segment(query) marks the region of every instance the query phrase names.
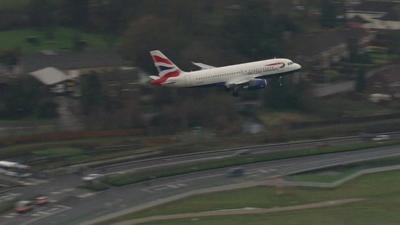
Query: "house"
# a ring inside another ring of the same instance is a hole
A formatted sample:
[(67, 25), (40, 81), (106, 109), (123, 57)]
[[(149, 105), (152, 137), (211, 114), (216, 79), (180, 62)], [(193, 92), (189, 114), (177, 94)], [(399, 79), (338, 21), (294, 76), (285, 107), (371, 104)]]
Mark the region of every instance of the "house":
[(73, 52), (68, 51), (62, 52), (47, 51), (25, 55), (21, 57), (19, 64), (17, 66), (17, 70), (19, 74), (28, 74), (38, 70), (50, 67), (54, 67), (63, 72), (68, 76), (76, 77), (85, 74), (93, 72), (101, 73), (102, 72), (128, 68), (130, 67), (130, 63), (122, 58), (116, 51), (96, 50), (87, 50), (89, 51)]
[(66, 92), (68, 87), (68, 82), (72, 79), (63, 72), (53, 67), (49, 67), (43, 69), (32, 72), (29, 74), (35, 78), (50, 89), (53, 93), (57, 93), (60, 94)]
[(75, 96), (79, 95), (79, 89), (75, 86), (80, 75), (92, 73), (112, 75), (112, 79), (117, 79), (113, 75), (125, 70), (126, 73), (135, 73), (129, 62), (123, 59), (116, 51), (96, 50), (88, 50), (90, 51), (76, 52), (72, 52), (68, 51), (62, 52), (46, 51), (22, 56), (17, 67), (18, 74), (28, 74), (34, 77), (49, 88), (54, 93), (60, 94), (63, 93), (71, 93)]
[(366, 31), (358, 29), (330, 29), (332, 30), (327, 30), (310, 33), (299, 34), (292, 37), (288, 44), (285, 48), (285, 52), (297, 61), (305, 65), (312, 65), (313, 67), (322, 69), (327, 68), (332, 64), (339, 61), (343, 58), (349, 55), (347, 45), (349, 37), (354, 37), (358, 40), (360, 45), (365, 45), (371, 41), (374, 37), (374, 35)]
[(363, 28), (373, 30), (400, 30), (400, 13), (398, 10), (400, 6), (400, 1), (365, 1), (361, 3), (352, 5), (347, 8), (346, 12), (346, 16), (350, 22), (356, 17), (360, 18), (365, 21), (361, 24)]
[(377, 74), (369, 79), (369, 89), (374, 92), (388, 94), (396, 98), (400, 98), (400, 65), (394, 65), (389, 67), (388, 67), (381, 71)]

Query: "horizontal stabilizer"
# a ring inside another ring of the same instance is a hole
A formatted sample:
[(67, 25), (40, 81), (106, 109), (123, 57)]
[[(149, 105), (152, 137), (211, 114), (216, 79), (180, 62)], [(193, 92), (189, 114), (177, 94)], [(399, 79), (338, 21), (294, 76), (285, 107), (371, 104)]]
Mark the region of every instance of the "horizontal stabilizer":
[(216, 67), (212, 66), (206, 64), (194, 62), (192, 62), (193, 64), (199, 67), (203, 70), (205, 70), (214, 68)]
[(158, 76), (150, 76), (150, 79), (155, 80), (157, 80), (161, 78)]

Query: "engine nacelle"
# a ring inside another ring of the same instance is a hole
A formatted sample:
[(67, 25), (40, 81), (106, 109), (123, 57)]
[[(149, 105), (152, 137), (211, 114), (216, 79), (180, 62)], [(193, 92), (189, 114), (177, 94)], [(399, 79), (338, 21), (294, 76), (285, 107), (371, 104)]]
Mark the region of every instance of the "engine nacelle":
[(268, 84), (267, 80), (263, 79), (254, 79), (250, 80), (246, 88), (249, 90), (253, 90), (262, 89), (266, 88)]

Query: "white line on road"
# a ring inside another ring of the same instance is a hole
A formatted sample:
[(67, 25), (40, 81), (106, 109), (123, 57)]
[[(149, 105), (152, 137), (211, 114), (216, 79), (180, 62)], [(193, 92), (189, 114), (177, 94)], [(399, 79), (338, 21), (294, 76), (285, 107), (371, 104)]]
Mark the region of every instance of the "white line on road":
[(95, 195), (98, 193), (92, 192), (91, 193), (87, 193), (76, 196), (79, 198), (87, 198)]
[(59, 214), (63, 212), (67, 211), (71, 209), (71, 207), (63, 205), (56, 205), (55, 207), (50, 209), (47, 211), (43, 211), (36, 213), (35, 214), (36, 217), (26, 222), (19, 224), (22, 225), (28, 225), (38, 221), (54, 215)]

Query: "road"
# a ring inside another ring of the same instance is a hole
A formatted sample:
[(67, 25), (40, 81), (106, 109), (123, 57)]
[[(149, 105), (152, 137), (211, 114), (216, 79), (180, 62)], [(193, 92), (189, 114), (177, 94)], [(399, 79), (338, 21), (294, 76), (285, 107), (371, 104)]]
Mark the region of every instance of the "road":
[[(358, 136), (350, 136), (348, 137), (338, 137), (314, 140), (298, 141), (293, 142), (272, 144), (252, 146), (237, 148), (218, 150), (180, 155), (161, 157), (142, 160), (136, 160), (118, 163), (102, 166), (92, 168), (89, 172), (92, 173), (100, 173), (105, 174), (118, 173), (122, 171), (140, 170), (162, 168), (172, 166), (188, 164), (196, 162), (207, 161), (215, 159), (220, 159), (232, 157), (242, 153), (254, 155), (260, 155), (277, 152), (296, 150), (318, 147), (322, 145), (327, 146), (336, 146), (360, 143), (364, 141)], [(389, 133), (381, 133), (390, 135), (392, 139), (396, 140), (400, 139), (400, 132), (391, 132)]]
[(400, 156), (400, 146), (395, 147), (384, 147), (358, 151), (329, 154), (273, 161), (248, 165), (242, 167), (246, 172), (245, 176), (234, 178), (227, 176), (231, 168), (219, 169), (159, 179), (149, 182), (145, 182), (116, 188), (112, 188), (106, 191), (95, 193), (87, 192), (70, 187), (79, 184), (79, 178), (72, 175), (65, 177), (57, 177), (49, 181), (51, 185), (43, 184), (30, 187), (26, 187), (14, 190), (8, 194), (33, 195), (41, 191), (45, 191), (50, 194), (50, 198), (57, 201), (44, 208), (40, 208), (33, 212), (23, 216), (12, 214), (8, 214), (0, 216), (1, 225), (74, 225), (81, 224), (85, 221), (97, 218), (106, 215), (120, 212), (134, 206), (139, 206), (144, 204), (195, 190), (206, 189), (231, 184), (238, 184), (251, 181), (258, 181), (314, 169), (346, 164), (367, 160), (383, 158), (395, 156)]

